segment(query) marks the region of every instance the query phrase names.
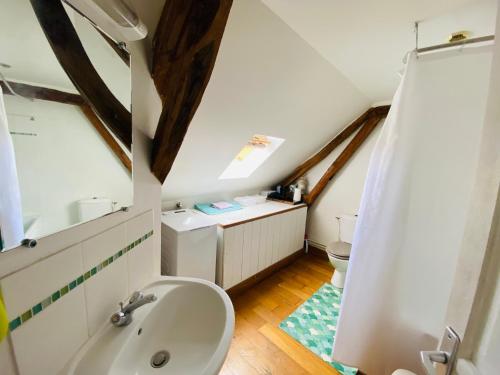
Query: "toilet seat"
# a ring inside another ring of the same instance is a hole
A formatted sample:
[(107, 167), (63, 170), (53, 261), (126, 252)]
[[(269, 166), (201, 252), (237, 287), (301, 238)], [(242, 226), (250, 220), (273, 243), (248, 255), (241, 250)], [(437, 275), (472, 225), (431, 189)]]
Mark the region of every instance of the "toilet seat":
[(329, 244), (326, 249), (327, 254), (331, 257), (334, 258), (342, 260), (349, 260), (351, 249), (351, 244), (341, 241), (336, 241)]

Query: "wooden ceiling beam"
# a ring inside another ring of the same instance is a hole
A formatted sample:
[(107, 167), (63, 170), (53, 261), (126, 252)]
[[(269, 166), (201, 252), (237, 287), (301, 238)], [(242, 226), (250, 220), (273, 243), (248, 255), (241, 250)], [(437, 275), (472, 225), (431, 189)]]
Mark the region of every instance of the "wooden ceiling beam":
[(152, 76), (157, 90), (162, 102), (162, 110), (153, 142), (152, 157), (152, 171), (162, 184), (172, 167), (173, 163), (180, 148), (189, 125), (200, 103), (212, 72), (232, 3), (232, 0), (170, 0), (165, 3), (153, 42)]
[(310, 192), (304, 196), (304, 200), (308, 205), (312, 205), (327, 186), (331, 179), (333, 179), (348, 162), (376, 127), (386, 115), (386, 109), (382, 109), (377, 111), (372, 111), (361, 128), (324, 174), (318, 182)]
[(390, 108), (390, 105), (383, 105), (385, 106), (371, 107), (339, 133), (326, 145), (317, 153), (297, 167), (290, 175), (280, 182), (280, 185), (284, 186), (288, 186), (292, 184), (327, 157), (329, 154), (347, 139), (361, 127), (370, 115), (374, 112), (382, 116), (386, 116)]
[[(18, 94), (25, 98), (32, 99), (36, 99), (61, 103), (80, 106), (85, 104), (85, 100), (78, 94), (71, 93), (58, 90), (22, 83), (7, 81), (10, 87)], [(14, 95), (3, 81), (0, 81), (0, 85), (2, 88), (4, 94), (10, 95)]]
[[(33, 85), (8, 81), (9, 84), (16, 93), (27, 99), (34, 99), (55, 102), (63, 104), (74, 105), (79, 107), (87, 119), (99, 134), (111, 150), (129, 172), (132, 173), (132, 164), (130, 159), (106, 127), (101, 121), (90, 107), (80, 95)], [(4, 94), (13, 95), (3, 81), (0, 81), (0, 85)]]
[[(96, 115), (92, 109), (87, 105), (85, 101), (80, 95), (33, 85), (8, 81), (9, 84), (16, 93), (27, 99), (34, 99), (55, 102), (63, 104), (74, 105), (79, 107), (87, 119), (99, 134), (111, 150), (129, 172), (132, 173), (132, 164), (130, 159), (106, 127)], [(3, 81), (0, 81), (0, 85), (4, 94), (13, 95)]]
[(130, 111), (125, 108), (109, 89), (96, 71), (83, 46), (61, 2), (56, 0), (30, 0), (36, 16), (59, 63), (86, 102), (125, 146), (131, 150), (132, 136), (132, 121)]
[(87, 105), (85, 104), (80, 107), (83, 113), (99, 134), (110, 149), (120, 161), (124, 167), (128, 170), (129, 173), (132, 173), (132, 162), (128, 156), (106, 127), (97, 116), (92, 109)]
[(373, 107), (374, 112), (381, 116), (382, 118), (387, 116), (388, 113), (391, 107), (390, 105), (383, 105), (381, 106)]
[(326, 145), (317, 153), (297, 167), (293, 172), (279, 184), (283, 186), (288, 186), (295, 182), (299, 178), (304, 175), (310, 170), (318, 164), (332, 152), (337, 147), (353, 134), (364, 123), (368, 116), (373, 111), (373, 107), (365, 111), (365, 112), (339, 133)]

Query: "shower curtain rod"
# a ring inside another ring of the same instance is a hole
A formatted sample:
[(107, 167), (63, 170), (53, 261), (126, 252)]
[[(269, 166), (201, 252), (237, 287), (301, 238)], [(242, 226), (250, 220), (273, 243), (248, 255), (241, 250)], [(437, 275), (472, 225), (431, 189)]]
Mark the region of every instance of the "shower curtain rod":
[(484, 36), (475, 38), (467, 39), (459, 41), (440, 44), (426, 47), (418, 48), (415, 49), (416, 52), (419, 53), (427, 52), (442, 49), (454, 47), (461, 46), (469, 44), (491, 41), (495, 39), (495, 35)]

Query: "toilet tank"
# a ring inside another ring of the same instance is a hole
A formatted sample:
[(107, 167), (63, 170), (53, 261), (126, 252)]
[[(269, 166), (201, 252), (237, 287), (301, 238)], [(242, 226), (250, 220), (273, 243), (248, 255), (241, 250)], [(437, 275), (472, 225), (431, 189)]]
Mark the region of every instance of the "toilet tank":
[(339, 223), (339, 240), (348, 243), (352, 244), (357, 217), (357, 215), (349, 215), (345, 214), (338, 217)]

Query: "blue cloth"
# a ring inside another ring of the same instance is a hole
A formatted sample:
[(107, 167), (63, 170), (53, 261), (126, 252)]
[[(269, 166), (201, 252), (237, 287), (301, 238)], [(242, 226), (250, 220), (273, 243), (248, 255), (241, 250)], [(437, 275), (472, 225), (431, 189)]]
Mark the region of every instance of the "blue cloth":
[(211, 215), (215, 215), (223, 213), (228, 212), (234, 211), (242, 209), (242, 207), (239, 203), (235, 202), (228, 202), (232, 204), (232, 206), (224, 209), (218, 209), (214, 207), (211, 206), (211, 203), (199, 203), (195, 204), (194, 208), (206, 214)]

